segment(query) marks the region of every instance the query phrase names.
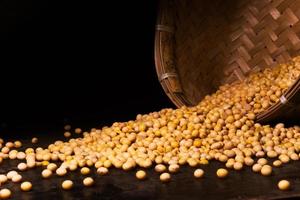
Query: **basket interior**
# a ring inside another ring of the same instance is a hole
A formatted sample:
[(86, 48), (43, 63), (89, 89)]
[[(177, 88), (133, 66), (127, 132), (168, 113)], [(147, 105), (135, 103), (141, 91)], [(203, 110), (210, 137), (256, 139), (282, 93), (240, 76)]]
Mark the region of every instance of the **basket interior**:
[(185, 96), (192, 104), (196, 105), (204, 96), (213, 92), (222, 84), (244, 79), (250, 71), (257, 71), (268, 66), (273, 66), (279, 63), (284, 62), (299, 54), (300, 44), (299, 33), (300, 35), (300, 25), (299, 21), (300, 13), (300, 1), (296, 0), (232, 0), (228, 1), (218, 0), (175, 0), (171, 3), (173, 12), (172, 13), (174, 21), (174, 44), (175, 64), (183, 92)]

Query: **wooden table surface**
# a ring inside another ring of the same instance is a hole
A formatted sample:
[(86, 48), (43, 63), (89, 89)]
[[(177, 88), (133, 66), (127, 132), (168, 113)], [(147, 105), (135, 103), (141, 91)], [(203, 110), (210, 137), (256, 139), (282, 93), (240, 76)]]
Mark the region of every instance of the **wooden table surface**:
[[(43, 200), (50, 199), (54, 200), (59, 199), (92, 199), (115, 200), (124, 199), (128, 200), (137, 199), (182, 199), (186, 200), (191, 199), (276, 199), (300, 199), (300, 161), (294, 161), (280, 168), (273, 168), (273, 174), (269, 177), (264, 177), (251, 171), (249, 167), (237, 172), (238, 171), (229, 170), (229, 176), (225, 179), (218, 179), (215, 174), (217, 168), (224, 166), (224, 164), (217, 162), (212, 162), (208, 165), (199, 166), (205, 171), (204, 177), (196, 180), (193, 176), (193, 169), (187, 166), (181, 167), (179, 172), (173, 176), (169, 183), (161, 183), (159, 180), (159, 174), (154, 172), (153, 168), (147, 170), (148, 179), (140, 181), (135, 178), (135, 170), (128, 172), (116, 169), (111, 169), (109, 174), (105, 176), (97, 175), (94, 169), (91, 176), (95, 178), (95, 185), (89, 188), (83, 186), (82, 183), (84, 176), (80, 174), (79, 170), (70, 173), (63, 177), (58, 177), (54, 175), (49, 179), (43, 179), (41, 176), (42, 167), (38, 167), (21, 173), (23, 180), (27, 180), (33, 182), (33, 189), (29, 192), (21, 192), (19, 188), (20, 184), (10, 182), (0, 187), (6, 187), (12, 190), (12, 199), (22, 199), (26, 200), (35, 199)], [(58, 139), (66, 140), (62, 136), (62, 132), (51, 132), (37, 135), (40, 143), (33, 145), (29, 142), (33, 134), (22, 134), (21, 140), (24, 145), (22, 149), (27, 147), (38, 146), (44, 147)], [(0, 166), (0, 173), (5, 173), (9, 170), (17, 170), (16, 165), (21, 161), (15, 160), (5, 160)], [(280, 191), (277, 187), (277, 182), (282, 179), (288, 179), (291, 183), (291, 191)], [(61, 189), (61, 182), (66, 179), (71, 179), (74, 183), (73, 189), (69, 191), (65, 191)], [(4, 139), (13, 139), (6, 135)]]

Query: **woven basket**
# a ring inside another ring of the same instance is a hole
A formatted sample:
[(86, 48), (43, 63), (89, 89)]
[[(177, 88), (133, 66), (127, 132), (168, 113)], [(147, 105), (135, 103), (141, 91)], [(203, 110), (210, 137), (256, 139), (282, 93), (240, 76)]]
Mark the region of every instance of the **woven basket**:
[[(243, 80), (251, 71), (258, 71), (267, 66), (271, 67), (289, 60), (295, 56), (300, 55), (300, 0), (232, 0), (228, 1), (218, 0), (160, 0), (156, 29), (155, 44), (155, 56), (156, 68), (159, 80), (165, 92), (177, 107), (196, 105), (206, 95), (215, 92), (220, 85), (238, 80)], [(279, 102), (257, 116), (258, 122), (265, 122), (279, 118), (300, 117), (300, 79), (281, 97)]]

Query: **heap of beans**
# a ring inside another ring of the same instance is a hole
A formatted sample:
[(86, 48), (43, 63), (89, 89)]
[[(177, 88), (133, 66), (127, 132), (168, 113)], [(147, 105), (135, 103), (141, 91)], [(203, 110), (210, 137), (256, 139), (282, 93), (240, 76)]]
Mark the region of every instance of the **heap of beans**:
[[(194, 177), (199, 178), (204, 175), (204, 171), (196, 167), (207, 164), (212, 160), (216, 160), (222, 162), (226, 168), (238, 170), (247, 166), (252, 167), (253, 171), (268, 177), (272, 172), (272, 166), (277, 167), (292, 160), (299, 160), (300, 142), (300, 126), (286, 127), (282, 122), (273, 127), (255, 122), (256, 115), (276, 103), (283, 94), (298, 78), (300, 74), (300, 57), (296, 57), (286, 64), (281, 64), (276, 67), (252, 74), (242, 82), (238, 82), (221, 86), (217, 92), (204, 98), (196, 107), (182, 107), (178, 109), (164, 109), (158, 112), (142, 115), (137, 115), (136, 120), (125, 122), (116, 122), (110, 127), (104, 127), (100, 129), (93, 128), (90, 132), (84, 132), (81, 138), (71, 139), (67, 142), (57, 141), (46, 148), (27, 148), (24, 152), (16, 150), (23, 144), (19, 141), (5, 143), (1, 138), (0, 143), (0, 164), (3, 159), (19, 159), (25, 161), (18, 165), (18, 170), (23, 171), (40, 165), (46, 168), (40, 175), (47, 179), (54, 174), (62, 176), (79, 168), (84, 176), (90, 174), (90, 167), (95, 167), (99, 175), (109, 174), (109, 168), (113, 167), (128, 171), (136, 167), (147, 168), (154, 166), (155, 171), (161, 174), (160, 178), (163, 183), (171, 180), (171, 175), (179, 171), (181, 166), (186, 164), (195, 168)], [(2, 186), (6, 181), (22, 182), (22, 176), (17, 171), (11, 171), (6, 174), (0, 175), (0, 182)], [(216, 175), (221, 178), (225, 178), (228, 174), (227, 169), (223, 168), (216, 171)], [(62, 183), (62, 188), (71, 189), (73, 184), (72, 180), (67, 180)], [(147, 175), (143, 169), (136, 173), (136, 177), (141, 180), (145, 179)], [(29, 182), (25, 182), (20, 185), (23, 191), (31, 190), (32, 186)], [(286, 180), (279, 183), (278, 188), (285, 190), (290, 186)], [(9, 197), (11, 193), (6, 189), (1, 189), (0, 194), (1, 198)], [(92, 178), (86, 178), (82, 183), (87, 186), (92, 186), (94, 182)], [(65, 129), (65, 137), (71, 137), (71, 126), (67, 125)], [(267, 157), (277, 159), (272, 163), (268, 163)], [(82, 130), (77, 128), (74, 133), (82, 135)], [(38, 142), (38, 138), (33, 138), (32, 143)], [(59, 161), (59, 166), (51, 162)], [(254, 158), (260, 158), (256, 163)]]

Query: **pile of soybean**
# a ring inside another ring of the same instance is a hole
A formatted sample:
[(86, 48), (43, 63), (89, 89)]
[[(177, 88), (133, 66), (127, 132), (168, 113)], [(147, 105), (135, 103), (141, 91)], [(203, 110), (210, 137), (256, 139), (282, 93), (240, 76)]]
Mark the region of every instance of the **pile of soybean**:
[[(212, 160), (216, 160), (224, 163), (224, 168), (217, 170), (216, 175), (221, 178), (225, 178), (229, 173), (226, 168), (240, 170), (247, 166), (252, 168), (254, 172), (267, 176), (272, 173), (272, 167), (278, 167), (292, 160), (299, 160), (300, 142), (300, 126), (286, 127), (282, 122), (275, 126), (263, 125), (255, 122), (256, 115), (276, 103), (286, 90), (293, 85), (300, 75), (300, 57), (295, 57), (289, 62), (251, 74), (243, 81), (221, 86), (218, 91), (211, 95), (206, 96), (196, 107), (182, 107), (178, 109), (167, 109), (143, 115), (139, 114), (136, 119), (126, 122), (115, 122), (112, 126), (99, 129), (94, 128), (89, 132), (82, 132), (78, 127), (74, 132), (83, 136), (79, 138), (73, 138), (66, 142), (57, 141), (45, 148), (28, 148), (23, 152), (17, 149), (23, 145), (20, 141), (10, 142), (0, 141), (0, 163), (6, 159), (18, 159), (22, 161), (18, 166), (19, 171), (9, 171), (5, 174), (0, 175), (0, 181), (1, 185), (0, 198), (8, 198), (11, 194), (10, 189), (4, 188), (7, 181), (20, 182), (20, 189), (27, 192), (34, 186), (28, 181), (22, 183), (22, 171), (41, 166), (45, 168), (41, 174), (45, 179), (55, 175), (62, 176), (80, 168), (83, 175), (89, 175), (92, 167), (96, 168), (99, 175), (108, 174), (111, 167), (119, 168), (125, 171), (131, 170), (137, 167), (144, 168), (149, 168), (153, 166), (155, 171), (159, 173), (161, 182), (169, 182), (172, 178), (172, 174), (176, 173), (185, 164), (195, 168), (194, 174), (195, 178), (200, 178), (206, 173), (200, 168)], [(283, 180), (277, 184), (280, 190), (289, 189), (290, 182)], [(137, 179), (145, 179), (147, 175), (146, 171), (140, 169), (136, 174)], [(73, 185), (72, 180), (65, 180), (62, 184), (62, 188), (71, 189)], [(86, 177), (82, 184), (86, 186), (93, 186), (94, 180), (90, 177)], [(65, 125), (65, 137), (71, 137), (71, 125)], [(268, 163), (267, 157), (276, 159), (273, 163)], [(33, 137), (32, 143), (36, 143), (38, 139)]]

